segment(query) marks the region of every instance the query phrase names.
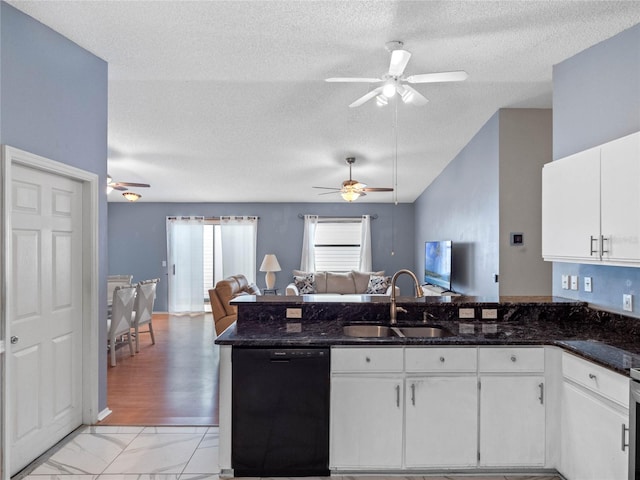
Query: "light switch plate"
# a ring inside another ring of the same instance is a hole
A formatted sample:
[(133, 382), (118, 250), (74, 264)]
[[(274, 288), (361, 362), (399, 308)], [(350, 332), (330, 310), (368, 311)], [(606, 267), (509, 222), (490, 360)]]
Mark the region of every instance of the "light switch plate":
[(459, 308), (459, 318), (462, 319), (471, 319), (475, 318), (475, 315), (474, 308)]
[(483, 308), (482, 311), (482, 319), (497, 319), (497, 309)]
[(570, 277), (570, 289), (572, 290), (576, 290), (576, 292), (579, 288), (579, 278), (577, 275), (573, 275), (571, 276)]
[(592, 277), (584, 277), (584, 291), (587, 292), (592, 292)]
[(625, 311), (629, 311), (629, 312), (633, 311), (633, 295), (629, 294), (624, 294), (623, 297), (623, 310)]
[(562, 289), (568, 290), (569, 288), (569, 275), (562, 275)]

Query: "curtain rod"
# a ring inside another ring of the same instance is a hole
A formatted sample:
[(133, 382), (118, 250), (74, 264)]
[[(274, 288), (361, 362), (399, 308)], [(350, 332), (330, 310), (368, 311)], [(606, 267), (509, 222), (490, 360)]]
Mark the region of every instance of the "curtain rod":
[(192, 216), (168, 216), (167, 219), (172, 220), (182, 219), (186, 220), (194, 218), (201, 218), (208, 221), (210, 220), (233, 219), (260, 219), (260, 216), (222, 216), (214, 217)]
[[(332, 218), (341, 219), (360, 219), (363, 217), (361, 216), (318, 216), (319, 219), (334, 219)], [(378, 218), (378, 214), (374, 214), (369, 216), (373, 220)], [(305, 215), (303, 214), (298, 214), (298, 218), (303, 219), (304, 219)]]

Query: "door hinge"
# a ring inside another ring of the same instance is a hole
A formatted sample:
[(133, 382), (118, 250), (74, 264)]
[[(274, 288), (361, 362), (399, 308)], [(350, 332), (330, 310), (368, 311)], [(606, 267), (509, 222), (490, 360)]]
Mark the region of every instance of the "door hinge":
[(478, 451), (477, 454), (477, 461), (480, 462), (480, 451)]
[(481, 382), (482, 381), (478, 380), (478, 390), (481, 390)]

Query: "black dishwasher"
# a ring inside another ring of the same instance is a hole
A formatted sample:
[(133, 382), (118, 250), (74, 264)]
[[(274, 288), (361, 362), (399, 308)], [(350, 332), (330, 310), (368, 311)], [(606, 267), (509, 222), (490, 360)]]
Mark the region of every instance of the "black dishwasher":
[(234, 347), (232, 351), (232, 465), (235, 477), (328, 476), (329, 444), (330, 360), (330, 348), (268, 348)]

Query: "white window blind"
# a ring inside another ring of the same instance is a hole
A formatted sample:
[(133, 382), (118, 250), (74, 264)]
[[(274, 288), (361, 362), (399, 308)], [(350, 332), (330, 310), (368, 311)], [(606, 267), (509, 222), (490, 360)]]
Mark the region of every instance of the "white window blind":
[(315, 271), (345, 271), (358, 270), (360, 265), (361, 245), (361, 221), (352, 219), (346, 220), (337, 219), (336, 221), (321, 220), (316, 227), (315, 240), (314, 244), (315, 248)]

